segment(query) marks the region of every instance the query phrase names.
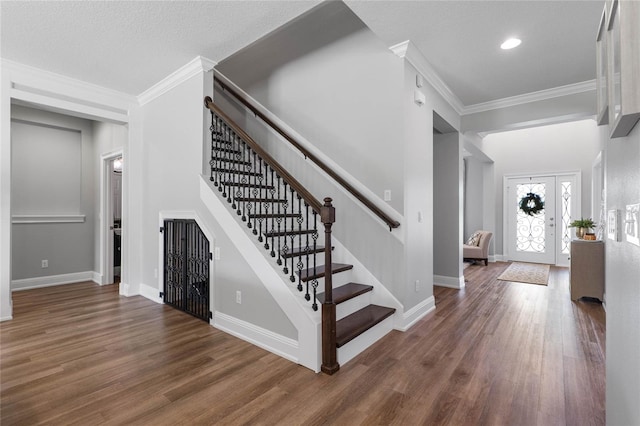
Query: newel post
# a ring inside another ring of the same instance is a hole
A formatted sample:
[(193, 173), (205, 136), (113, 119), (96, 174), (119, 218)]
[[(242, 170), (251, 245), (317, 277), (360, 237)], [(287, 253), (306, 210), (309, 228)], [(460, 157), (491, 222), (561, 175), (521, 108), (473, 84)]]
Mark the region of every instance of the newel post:
[(321, 371), (330, 375), (338, 371), (340, 367), (337, 361), (336, 334), (336, 306), (333, 300), (332, 293), (332, 274), (331, 267), (332, 263), (331, 254), (332, 250), (331, 235), (331, 231), (332, 225), (335, 221), (335, 209), (332, 205), (332, 198), (326, 197), (321, 212), (321, 220), (325, 228), (325, 274), (324, 281), (325, 285), (324, 294), (324, 301), (322, 305), (322, 360)]

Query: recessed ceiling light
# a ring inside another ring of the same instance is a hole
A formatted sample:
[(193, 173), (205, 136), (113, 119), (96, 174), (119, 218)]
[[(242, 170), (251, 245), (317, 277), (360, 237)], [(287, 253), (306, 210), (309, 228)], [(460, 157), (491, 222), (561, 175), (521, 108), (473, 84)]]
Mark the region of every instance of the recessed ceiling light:
[(521, 40), (516, 38), (510, 38), (503, 42), (500, 47), (505, 50), (512, 49), (520, 45), (521, 44)]

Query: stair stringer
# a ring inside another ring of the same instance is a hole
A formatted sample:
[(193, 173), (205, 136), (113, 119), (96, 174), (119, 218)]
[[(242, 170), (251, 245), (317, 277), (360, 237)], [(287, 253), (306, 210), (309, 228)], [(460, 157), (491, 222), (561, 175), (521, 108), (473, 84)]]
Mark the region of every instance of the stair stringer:
[[(321, 317), (319, 312), (314, 312), (304, 297), (291, 291), (290, 284), (285, 279), (273, 266), (268, 258), (264, 256), (263, 249), (258, 246), (242, 225), (214, 191), (207, 179), (200, 175), (200, 198), (229, 238), (243, 255), (254, 272), (294, 326), (298, 332), (298, 342), (296, 362), (316, 372), (320, 372), (321, 360)], [(235, 335), (255, 344), (255, 340), (250, 336)], [(268, 347), (261, 346), (268, 350)]]

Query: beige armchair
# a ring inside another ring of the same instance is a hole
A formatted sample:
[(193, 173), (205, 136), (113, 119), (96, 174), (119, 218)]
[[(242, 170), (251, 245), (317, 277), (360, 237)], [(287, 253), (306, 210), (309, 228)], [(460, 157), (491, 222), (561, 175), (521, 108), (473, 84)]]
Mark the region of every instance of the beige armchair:
[(463, 261), (472, 260), (480, 260), (484, 261), (486, 267), (488, 264), (488, 253), (489, 245), (491, 241), (492, 237), (492, 232), (481, 230), (478, 231), (481, 235), (477, 246), (463, 244)]

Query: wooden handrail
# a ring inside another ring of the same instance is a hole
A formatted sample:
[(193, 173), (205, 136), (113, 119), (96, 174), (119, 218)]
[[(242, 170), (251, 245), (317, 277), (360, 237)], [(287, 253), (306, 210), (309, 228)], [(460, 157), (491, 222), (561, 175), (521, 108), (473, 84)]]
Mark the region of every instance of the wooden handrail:
[(314, 211), (320, 214), (323, 204), (317, 199), (298, 181), (292, 176), (267, 152), (243, 130), (226, 114), (214, 103), (211, 97), (207, 96), (204, 98), (205, 107), (214, 112), (227, 123), (228, 126), (250, 146), (252, 150), (268, 164), (287, 184), (297, 192)]
[(308, 150), (285, 131), (245, 99), (233, 89), (218, 77), (214, 75), (214, 82), (216, 82), (221, 86), (223, 90), (228, 92), (239, 101), (253, 113), (290, 143), (306, 157), (312, 161), (339, 184), (342, 186), (363, 204), (388, 225), (390, 229), (399, 227), (400, 223), (392, 218), (370, 200), (314, 154)]

